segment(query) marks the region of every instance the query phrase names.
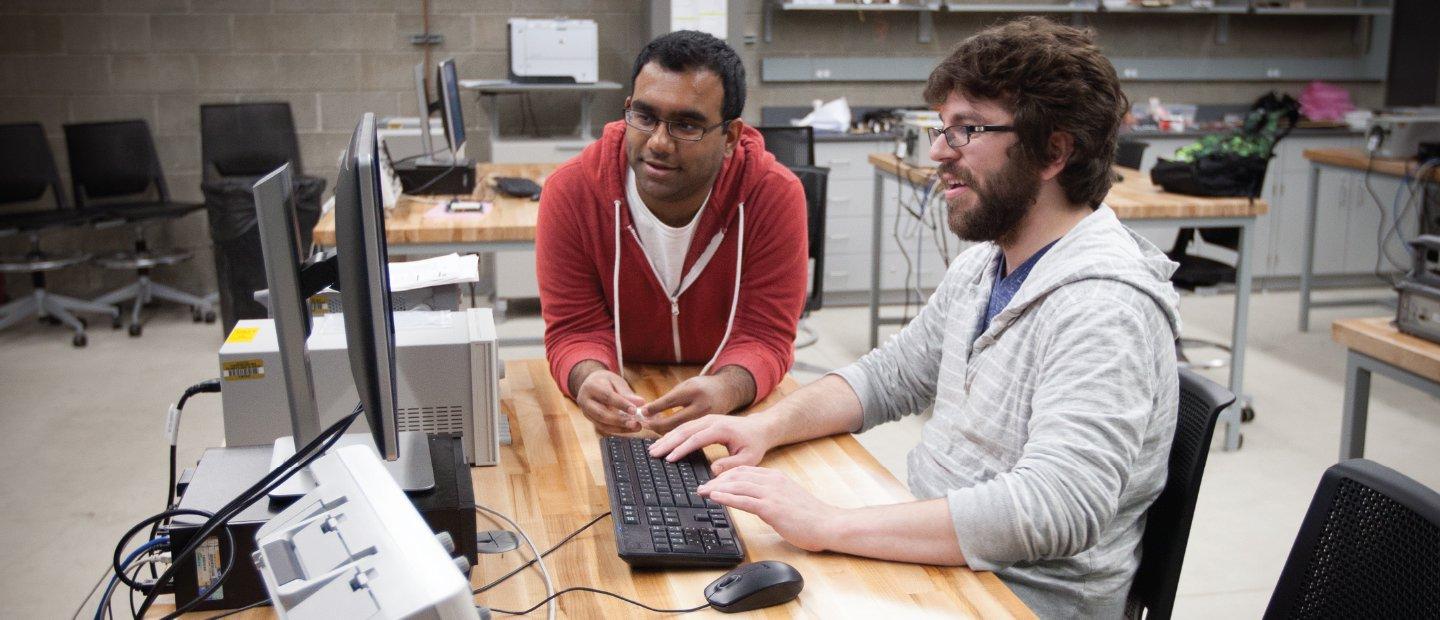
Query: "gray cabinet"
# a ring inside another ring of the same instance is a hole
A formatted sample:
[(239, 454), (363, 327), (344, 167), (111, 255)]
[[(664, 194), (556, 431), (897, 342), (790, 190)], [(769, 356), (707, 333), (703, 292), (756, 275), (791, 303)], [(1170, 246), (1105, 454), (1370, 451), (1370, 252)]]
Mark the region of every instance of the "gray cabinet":
[[(822, 141), (815, 144), (816, 164), (830, 169), (827, 206), (824, 286), (827, 294), (869, 292), (873, 259), (871, 243), (875, 173), (868, 161), (870, 153), (885, 153), (893, 150), (893, 141), (882, 139), (859, 141)], [(937, 285), (944, 273), (945, 258), (932, 230), (925, 226), (934, 221), (948, 238), (949, 256), (955, 256), (961, 244), (945, 227), (944, 218), (918, 220), (908, 212), (900, 212), (899, 205), (902, 200), (909, 206), (918, 207), (918, 191), (910, 186), (900, 187), (892, 180), (886, 180), (883, 195), (881, 252), (883, 256), (881, 276), (882, 289), (888, 291), (904, 290), (907, 281), (928, 291)], [(931, 201), (928, 208), (943, 208), (943, 202)]]

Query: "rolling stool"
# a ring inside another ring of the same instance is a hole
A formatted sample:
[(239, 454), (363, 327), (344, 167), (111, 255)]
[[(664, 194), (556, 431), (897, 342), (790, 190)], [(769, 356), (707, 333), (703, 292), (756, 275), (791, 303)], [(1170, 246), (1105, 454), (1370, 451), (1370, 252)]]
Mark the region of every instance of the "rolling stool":
[[(11, 326), (28, 317), (35, 316), (71, 327), (75, 332), (72, 342), (76, 347), (86, 347), (85, 321), (72, 315), (73, 311), (103, 313), (117, 318), (119, 311), (113, 307), (47, 292), (44, 273), (84, 263), (90, 256), (84, 253), (46, 254), (40, 248), (40, 235), (45, 230), (86, 225), (91, 221), (88, 216), (70, 208), (61, 189), (60, 179), (42, 126), (37, 123), (0, 124), (0, 204), (11, 205), (0, 217), (0, 236), (22, 232), (29, 236), (30, 248), (25, 254), (0, 256), (0, 273), (31, 273), (33, 292), (0, 307), (0, 329)], [(15, 212), (12, 206), (41, 201), (48, 192), (51, 196), (54, 208)]]
[[(96, 299), (95, 303), (111, 305), (113, 310), (121, 303), (132, 300), (131, 318), (128, 330), (129, 335), (139, 337), (143, 329), (140, 317), (142, 307), (153, 302), (155, 298), (190, 306), (193, 321), (211, 323), (217, 319), (212, 299), (194, 295), (154, 281), (150, 277), (150, 270), (156, 267), (179, 264), (192, 258), (192, 252), (185, 250), (169, 250), (155, 251), (149, 250), (142, 234), (137, 227), (137, 237), (134, 251), (116, 251), (95, 257), (94, 262), (104, 268), (115, 270), (135, 270), (138, 276), (136, 281)], [(123, 323), (118, 308), (112, 319), (112, 328), (119, 329)]]
[[(149, 223), (179, 218), (203, 208), (201, 204), (175, 202), (170, 199), (159, 159), (147, 124), (142, 120), (66, 124), (64, 128), (72, 178), (74, 200), (80, 212), (92, 214), (97, 220), (118, 221), (133, 227), (135, 235), (134, 250), (114, 252), (96, 257), (95, 262), (104, 268), (136, 271), (137, 281), (95, 299), (97, 303), (118, 304), (133, 300), (129, 335), (141, 336), (140, 312), (143, 306), (158, 299), (188, 305), (195, 321), (214, 322), (214, 305), (210, 298), (194, 295), (151, 281), (150, 272), (156, 267), (175, 264), (191, 259), (192, 252), (185, 250), (151, 250), (144, 237), (144, 226)], [(117, 317), (111, 325), (118, 330), (122, 323)]]
[(113, 320), (118, 320), (119, 310), (111, 305), (83, 300), (48, 292), (45, 286), (45, 273), (81, 264), (91, 257), (85, 253), (46, 254), (39, 249), (38, 233), (31, 233), (31, 250), (23, 255), (0, 256), (0, 273), (31, 273), (33, 288), (31, 294), (13, 301), (0, 308), (0, 330), (10, 326), (28, 317), (37, 316), (43, 319), (53, 319), (75, 330), (71, 343), (76, 347), (85, 347), (88, 341), (85, 331), (87, 324), (84, 319), (74, 316), (71, 311), (87, 312), (110, 315)]

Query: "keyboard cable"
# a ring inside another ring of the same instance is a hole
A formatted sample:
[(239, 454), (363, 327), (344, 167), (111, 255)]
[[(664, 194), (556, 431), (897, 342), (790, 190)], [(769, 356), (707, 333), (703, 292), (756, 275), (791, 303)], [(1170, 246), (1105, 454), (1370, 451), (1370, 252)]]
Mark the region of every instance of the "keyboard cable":
[[(569, 534), (554, 545), (539, 554), (541, 558), (547, 556), (587, 529), (612, 514), (609, 510), (598, 515), (584, 525)], [(478, 595), (495, 587), (536, 562), (535, 558), (531, 559), (498, 578), (473, 590), (472, 594)]]

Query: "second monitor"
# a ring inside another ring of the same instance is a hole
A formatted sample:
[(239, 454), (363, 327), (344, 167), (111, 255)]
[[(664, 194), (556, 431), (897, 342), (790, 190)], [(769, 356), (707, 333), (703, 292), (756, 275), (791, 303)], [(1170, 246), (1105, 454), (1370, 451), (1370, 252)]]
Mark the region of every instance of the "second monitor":
[[(415, 195), (467, 195), (473, 192), (476, 180), (474, 162), (465, 157), (466, 135), (459, 89), (459, 78), (454, 59), (445, 59), (438, 63), (436, 72), (437, 96), (433, 101), (426, 86), (424, 62), (414, 67), (414, 76), (420, 120), (420, 130), (422, 153), (417, 157), (395, 161), (392, 166), (400, 179), (404, 193)], [(440, 111), (447, 143), (438, 149), (433, 145), (429, 130), (431, 113)]]

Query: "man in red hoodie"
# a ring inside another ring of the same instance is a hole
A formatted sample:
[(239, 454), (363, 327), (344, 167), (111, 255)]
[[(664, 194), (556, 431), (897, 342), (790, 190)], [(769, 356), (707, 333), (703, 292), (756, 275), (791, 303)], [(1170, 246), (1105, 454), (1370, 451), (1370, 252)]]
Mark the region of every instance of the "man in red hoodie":
[[(765, 151), (760, 134), (739, 119), (745, 100), (745, 71), (737, 54), (721, 40), (701, 32), (680, 31), (654, 39), (637, 56), (624, 120), (607, 124), (601, 138), (548, 177), (540, 203), (536, 247), (547, 356), (555, 381), (602, 433), (615, 434), (648, 429), (663, 433), (682, 422), (710, 413), (729, 413), (767, 396), (788, 370), (793, 360), (793, 341), (805, 293), (807, 273), (806, 205), (803, 190), (795, 176)], [(621, 373), (624, 362), (705, 365), (701, 373), (650, 403), (637, 396)]]

